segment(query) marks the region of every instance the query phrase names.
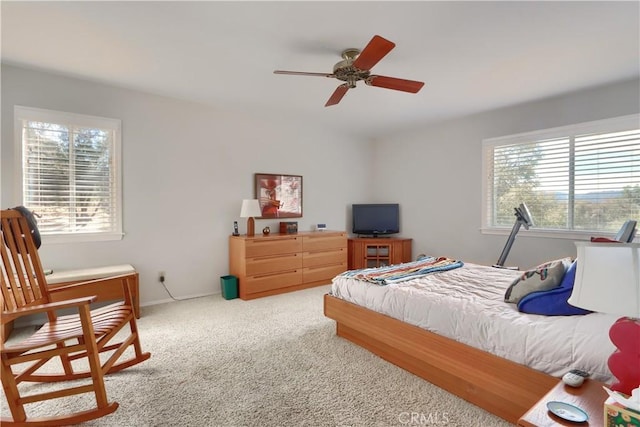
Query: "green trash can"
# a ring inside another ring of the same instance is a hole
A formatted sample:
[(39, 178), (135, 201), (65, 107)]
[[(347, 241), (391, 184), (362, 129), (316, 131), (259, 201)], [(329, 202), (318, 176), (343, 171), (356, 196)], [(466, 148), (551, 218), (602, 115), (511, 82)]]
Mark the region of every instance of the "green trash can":
[(231, 275), (228, 275), (220, 277), (221, 285), (221, 292), (224, 299), (229, 300), (234, 299), (238, 297), (238, 290), (237, 277)]

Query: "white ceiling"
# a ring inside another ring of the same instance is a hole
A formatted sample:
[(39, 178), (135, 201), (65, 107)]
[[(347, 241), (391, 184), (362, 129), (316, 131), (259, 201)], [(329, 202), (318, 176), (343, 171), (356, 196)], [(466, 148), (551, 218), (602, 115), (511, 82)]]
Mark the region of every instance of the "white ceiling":
[[(403, 128), (520, 103), (640, 76), (640, 2), (552, 2), (391, 2), (305, 2), (224, 2), (212, 1), (190, 2), (12, 2), (2, 1), (2, 62), (35, 68), (154, 93), (270, 117), (271, 113), (291, 120), (314, 123), (364, 137), (393, 132)], [(329, 78), (273, 75), (275, 69), (330, 73), (342, 50), (352, 47), (363, 48), (375, 33), (396, 43), (396, 47), (372, 69), (374, 74), (424, 81), (426, 86), (416, 95), (358, 84), (358, 88), (350, 90), (339, 105), (324, 108), (324, 104), (341, 81)]]

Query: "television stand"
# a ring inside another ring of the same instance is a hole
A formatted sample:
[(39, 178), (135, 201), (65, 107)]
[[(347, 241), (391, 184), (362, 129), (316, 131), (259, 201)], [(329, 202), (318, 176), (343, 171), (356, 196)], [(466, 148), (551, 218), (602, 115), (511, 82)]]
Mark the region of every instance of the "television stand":
[(391, 237), (375, 237), (357, 237), (348, 239), (348, 267), (350, 270), (355, 269), (378, 267), (402, 263), (411, 261), (412, 257), (412, 239)]

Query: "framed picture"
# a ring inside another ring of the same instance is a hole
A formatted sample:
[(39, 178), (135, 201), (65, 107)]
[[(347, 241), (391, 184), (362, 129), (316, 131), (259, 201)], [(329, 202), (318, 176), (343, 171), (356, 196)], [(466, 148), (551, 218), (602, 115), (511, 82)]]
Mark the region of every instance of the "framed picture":
[(295, 218), (302, 217), (303, 196), (302, 187), (302, 176), (295, 175), (269, 174), (255, 173), (255, 198), (259, 200), (260, 207), (262, 212), (261, 218)]

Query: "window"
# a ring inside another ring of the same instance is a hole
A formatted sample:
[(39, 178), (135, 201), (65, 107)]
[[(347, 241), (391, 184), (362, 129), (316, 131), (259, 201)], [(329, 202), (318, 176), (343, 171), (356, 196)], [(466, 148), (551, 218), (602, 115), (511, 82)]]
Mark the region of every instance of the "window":
[(18, 153), (20, 157), (19, 178), (22, 204), (39, 215), (38, 226), (44, 241), (74, 241), (113, 240), (122, 238), (120, 143), (121, 124), (119, 120), (16, 106), (14, 112)]
[(490, 232), (512, 227), (515, 221), (514, 208), (523, 202), (527, 205), (535, 223), (532, 234), (577, 238), (602, 233), (615, 233), (627, 219), (640, 219), (640, 115), (628, 116), (497, 138), (483, 140), (483, 232)]

